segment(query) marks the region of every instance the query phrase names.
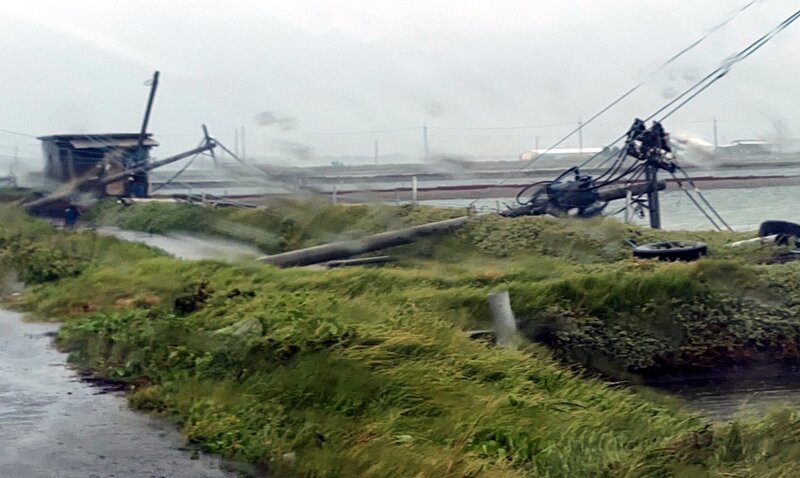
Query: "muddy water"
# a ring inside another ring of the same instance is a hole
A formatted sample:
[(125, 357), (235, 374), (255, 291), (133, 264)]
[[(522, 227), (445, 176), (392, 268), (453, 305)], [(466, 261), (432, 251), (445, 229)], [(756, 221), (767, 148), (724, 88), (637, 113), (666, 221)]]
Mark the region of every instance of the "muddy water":
[(100, 234), (113, 236), (123, 240), (142, 243), (165, 251), (178, 258), (190, 260), (197, 260), (210, 259), (231, 261), (253, 259), (265, 255), (254, 247), (234, 241), (196, 235), (180, 234), (161, 235), (120, 229), (113, 227), (99, 227), (95, 231)]
[(217, 459), (202, 455), (193, 460), (191, 453), (180, 449), (184, 441), (174, 426), (128, 409), (124, 397), (103, 391), (80, 381), (66, 365), (66, 356), (52, 347), (52, 336), (58, 325), (25, 323), (18, 314), (0, 310), (0, 477), (37, 478), (84, 478), (137, 477), (203, 478), (234, 477), (232, 473), (221, 470)]

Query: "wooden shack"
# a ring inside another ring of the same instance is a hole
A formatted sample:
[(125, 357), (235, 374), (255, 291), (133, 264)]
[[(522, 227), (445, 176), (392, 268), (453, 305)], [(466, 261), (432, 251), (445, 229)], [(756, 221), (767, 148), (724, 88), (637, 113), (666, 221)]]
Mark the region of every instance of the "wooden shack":
[[(44, 176), (46, 181), (54, 187), (78, 179), (84, 179), (93, 177), (100, 178), (121, 172), (136, 162), (149, 160), (150, 150), (158, 144), (149, 133), (145, 136), (141, 151), (138, 147), (139, 133), (116, 133), (114, 134), (80, 134), (44, 136), (37, 138), (42, 142), (44, 161)], [(133, 174), (126, 180), (106, 185), (100, 193), (115, 196), (130, 196), (143, 197), (148, 195), (148, 177), (146, 173)]]

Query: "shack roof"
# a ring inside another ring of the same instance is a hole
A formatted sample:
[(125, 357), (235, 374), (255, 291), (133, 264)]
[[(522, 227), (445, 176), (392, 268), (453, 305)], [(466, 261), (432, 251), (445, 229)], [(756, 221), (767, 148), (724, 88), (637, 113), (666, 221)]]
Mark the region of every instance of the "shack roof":
[[(128, 148), (135, 147), (138, 143), (139, 133), (107, 133), (105, 134), (71, 134), (53, 135), (38, 137), (40, 141), (50, 141), (62, 143), (67, 143), (75, 149), (102, 148), (116, 147), (117, 148)], [(146, 134), (143, 144), (146, 147), (154, 147), (159, 145), (152, 137), (152, 134)]]

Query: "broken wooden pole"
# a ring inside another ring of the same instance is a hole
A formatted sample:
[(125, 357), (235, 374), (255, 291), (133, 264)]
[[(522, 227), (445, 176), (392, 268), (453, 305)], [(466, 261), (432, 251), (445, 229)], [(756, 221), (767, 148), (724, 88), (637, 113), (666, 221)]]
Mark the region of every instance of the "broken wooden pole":
[(459, 228), (470, 222), (486, 216), (486, 214), (471, 216), (465, 216), (383, 233), (376, 234), (362, 238), (326, 244), (264, 257), (259, 259), (265, 263), (282, 267), (292, 267), (309, 265), (352, 257), (361, 254), (412, 243), (419, 238), (439, 233), (448, 232)]

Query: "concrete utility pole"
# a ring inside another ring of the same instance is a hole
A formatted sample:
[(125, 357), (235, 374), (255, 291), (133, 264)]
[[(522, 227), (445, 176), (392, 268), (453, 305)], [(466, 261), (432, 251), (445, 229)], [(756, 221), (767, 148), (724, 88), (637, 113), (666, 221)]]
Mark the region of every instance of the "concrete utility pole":
[(494, 327), (496, 345), (503, 347), (512, 347), (517, 334), (517, 324), (511, 306), (509, 292), (503, 291), (489, 294), (488, 298), (491, 316)]
[[(151, 87), (145, 112), (140, 132), (137, 143), (137, 154), (141, 155), (141, 151), (143, 147), (148, 125), (152, 110), (152, 108), (158, 85), (160, 73), (159, 71), (155, 71), (152, 79), (150, 83)], [(137, 160), (142, 160), (142, 157), (138, 157)]]
[(651, 165), (647, 165), (645, 168), (645, 173), (646, 183), (650, 185), (647, 193), (647, 197), (649, 212), (650, 226), (654, 229), (661, 229), (661, 223), (660, 213), (659, 192), (657, 176), (658, 167)]
[(718, 147), (718, 120), (714, 117), (713, 124), (713, 129), (714, 147), (715, 151)]
[(423, 130), (423, 134), (424, 154), (424, 158), (425, 162), (428, 162), (429, 158), (429, 154), (428, 133), (428, 129), (427, 125), (424, 125)]

